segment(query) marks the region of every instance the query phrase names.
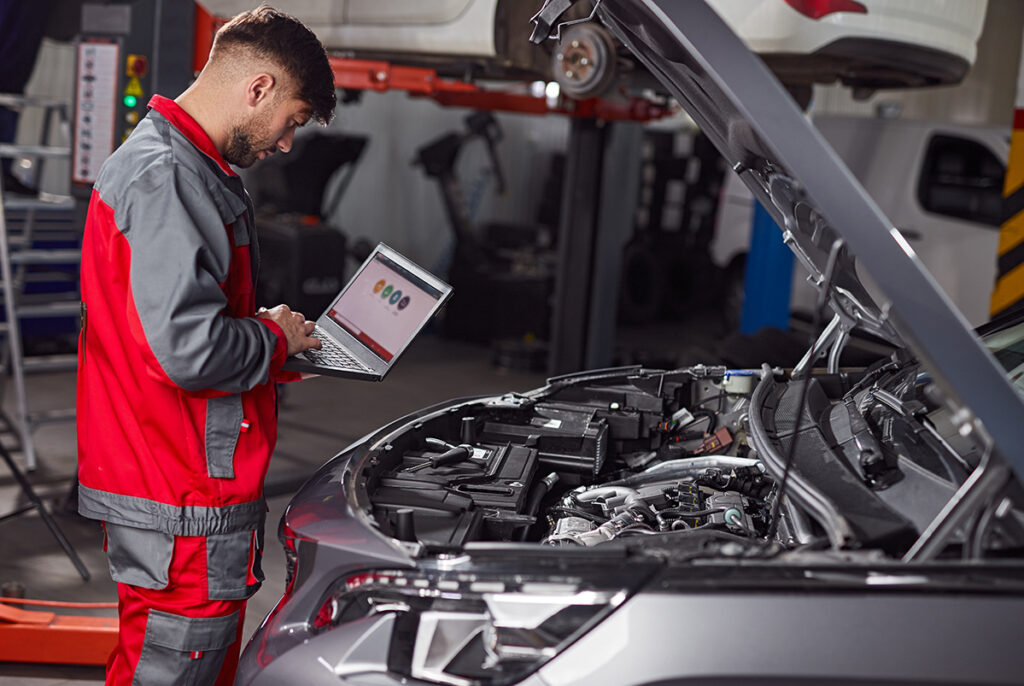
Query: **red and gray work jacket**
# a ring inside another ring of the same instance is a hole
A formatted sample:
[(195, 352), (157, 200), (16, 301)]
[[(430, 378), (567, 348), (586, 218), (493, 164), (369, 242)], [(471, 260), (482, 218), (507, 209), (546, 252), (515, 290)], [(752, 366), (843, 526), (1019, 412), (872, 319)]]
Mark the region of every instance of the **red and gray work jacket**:
[[(255, 317), (254, 284), (258, 263), (251, 202), (239, 178), (224, 161), (203, 129), (172, 100), (154, 95), (148, 114), (128, 140), (103, 164), (92, 195), (85, 228), (81, 269), (83, 320), (79, 343), (77, 418), (81, 515), (106, 522), (109, 542), (113, 545), (112, 526), (137, 549), (139, 529), (160, 532), (171, 542), (174, 536), (208, 536), (236, 555), (251, 555), (249, 539), (264, 521), (263, 482), (276, 438), (275, 380), (291, 380), (294, 376), (280, 369), (286, 358), (286, 339), (277, 324)], [(158, 557), (171, 554), (151, 542), (152, 554)], [(159, 587), (159, 569), (155, 578), (137, 585)]]

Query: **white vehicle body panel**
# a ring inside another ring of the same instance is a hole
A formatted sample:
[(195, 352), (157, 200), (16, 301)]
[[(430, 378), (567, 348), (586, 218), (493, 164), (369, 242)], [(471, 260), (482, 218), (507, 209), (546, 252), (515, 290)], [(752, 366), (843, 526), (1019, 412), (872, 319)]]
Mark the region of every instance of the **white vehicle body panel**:
[[(331, 51), (365, 51), (460, 56), (495, 57), (494, 28), (498, 0), (364, 0), (280, 0), (274, 4), (279, 9), (294, 15), (308, 25)], [(239, 0), (206, 0), (203, 4), (214, 14), (228, 16), (252, 8), (252, 3)]]
[[(815, 125), (847, 165), (880, 208), (902, 232), (941, 287), (974, 326), (989, 320), (989, 303), (996, 276), (998, 229), (992, 226), (928, 211), (920, 203), (917, 190), (929, 141), (937, 135), (978, 142), (1005, 165), (1009, 152), (1008, 131), (995, 127), (975, 127), (910, 120), (823, 116), (815, 119)], [(719, 208), (711, 254), (713, 261), (723, 267), (748, 250), (754, 201), (738, 177), (731, 175), (726, 182)], [(815, 292), (805, 285), (806, 273), (796, 264), (794, 279), (792, 309), (811, 310)]]
[(860, 0), (867, 8), (867, 13), (839, 12), (815, 20), (801, 14), (781, 0), (712, 0), (708, 2), (755, 53), (812, 53), (838, 39), (854, 36), (920, 45), (956, 54), (973, 64), (976, 53), (976, 43), (981, 33), (988, 0)]
[[(863, 0), (868, 14), (838, 12), (813, 21), (781, 0), (710, 0), (710, 4), (754, 52), (810, 54), (837, 40), (850, 37), (878, 39), (927, 47), (956, 55), (973, 64), (988, 0)], [(330, 49), (460, 56), (497, 56), (494, 41), (497, 0), (294, 0), (280, 0), (274, 5), (306, 22)], [(204, 0), (203, 4), (216, 15), (229, 16), (251, 8), (252, 3), (245, 0)], [(525, 41), (529, 26), (509, 28), (521, 30)]]

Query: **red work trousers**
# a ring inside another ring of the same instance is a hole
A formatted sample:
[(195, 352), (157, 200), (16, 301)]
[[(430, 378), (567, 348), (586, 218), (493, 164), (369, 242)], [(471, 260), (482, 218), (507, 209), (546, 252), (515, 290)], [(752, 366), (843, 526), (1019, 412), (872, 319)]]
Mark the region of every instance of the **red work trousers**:
[(229, 686), (233, 683), (240, 652), (246, 600), (211, 600), (208, 593), (206, 541), (205, 537), (176, 537), (168, 575), (169, 583), (165, 589), (153, 590), (118, 582), (120, 625), (118, 643), (107, 662), (106, 685), (128, 686), (134, 683), (146, 686)]

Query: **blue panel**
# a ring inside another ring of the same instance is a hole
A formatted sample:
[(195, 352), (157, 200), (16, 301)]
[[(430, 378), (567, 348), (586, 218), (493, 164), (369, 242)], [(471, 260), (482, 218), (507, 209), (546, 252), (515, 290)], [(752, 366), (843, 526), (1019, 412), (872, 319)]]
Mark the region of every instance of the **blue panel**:
[(768, 213), (759, 203), (755, 203), (750, 248), (746, 262), (745, 295), (741, 314), (740, 331), (746, 334), (752, 334), (765, 327), (774, 327), (785, 331), (788, 327), (794, 258), (793, 254), (782, 240), (782, 232)]

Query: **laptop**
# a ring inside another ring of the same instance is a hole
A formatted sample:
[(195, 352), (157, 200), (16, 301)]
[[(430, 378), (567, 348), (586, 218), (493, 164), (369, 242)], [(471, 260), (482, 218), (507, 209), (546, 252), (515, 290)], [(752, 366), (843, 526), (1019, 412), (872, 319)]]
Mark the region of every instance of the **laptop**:
[(314, 336), (322, 341), (321, 350), (312, 349), (288, 358), (284, 366), (286, 370), (364, 380), (381, 381), (413, 339), (445, 303), (452, 293), (452, 287), (381, 242), (372, 252), (327, 309), (317, 320)]

